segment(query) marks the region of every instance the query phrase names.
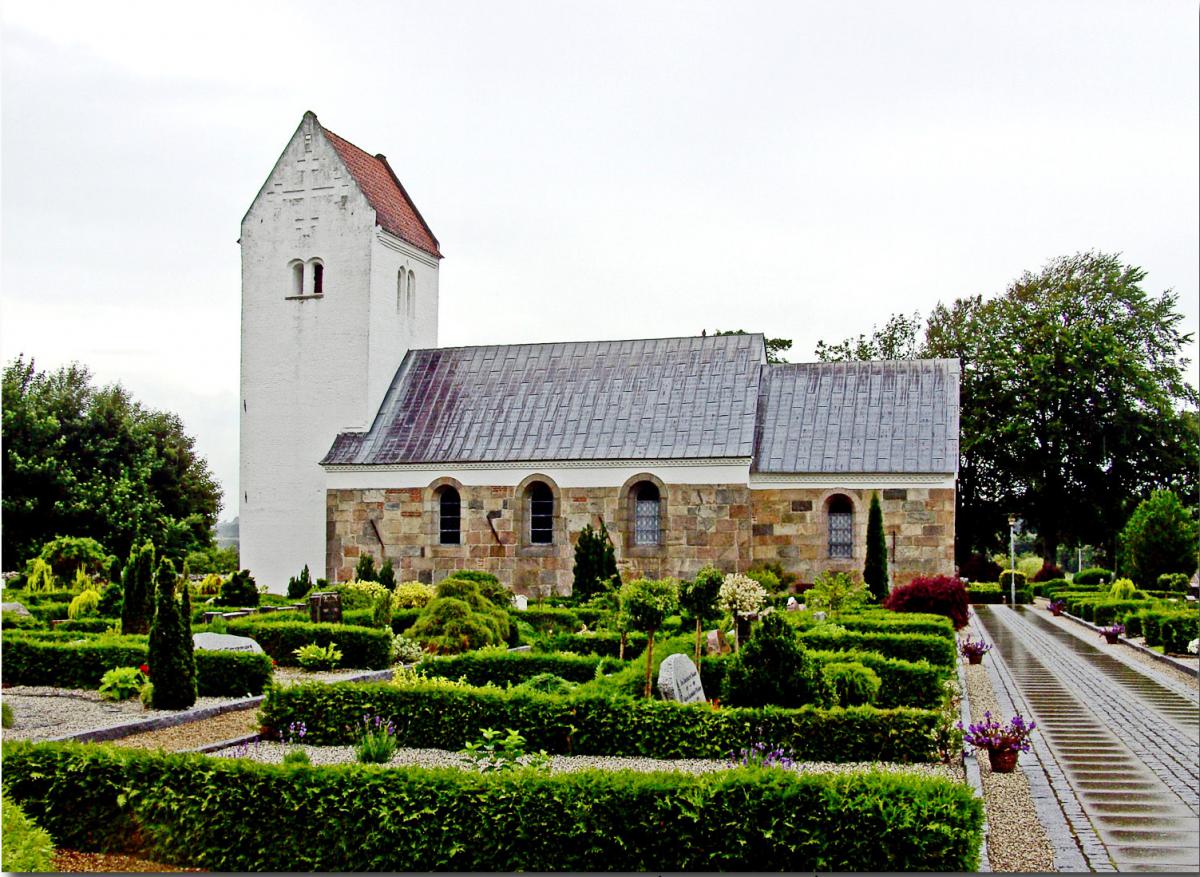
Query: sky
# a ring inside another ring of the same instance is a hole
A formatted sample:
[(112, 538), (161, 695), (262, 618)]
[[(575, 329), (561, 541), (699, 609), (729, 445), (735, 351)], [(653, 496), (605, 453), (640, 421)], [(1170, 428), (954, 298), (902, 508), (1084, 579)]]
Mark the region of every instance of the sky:
[(1200, 41), (1193, 2), (826, 3), (596, 2), (341, 2), (76, 3), (7, 0), (0, 9), (0, 355), (33, 357), (41, 368), (84, 362), (100, 383), (120, 382), (146, 405), (178, 412), (229, 498), (220, 518), (236, 515), (241, 219), (305, 111), (370, 153), (384, 152), (441, 243), (439, 343), (445, 345), (674, 336), (734, 327), (794, 339), (791, 361), (811, 360), (816, 343), (868, 332), (894, 312), (921, 312), (964, 295), (997, 295), (1022, 273), (1083, 249), (1116, 253), (1147, 271), (1147, 292), (1176, 291), (1188, 332), (1200, 323)]

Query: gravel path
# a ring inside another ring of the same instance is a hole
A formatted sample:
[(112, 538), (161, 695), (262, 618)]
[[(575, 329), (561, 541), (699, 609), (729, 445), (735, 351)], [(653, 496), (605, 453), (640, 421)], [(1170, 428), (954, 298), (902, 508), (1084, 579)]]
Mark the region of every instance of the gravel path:
[(164, 749), (170, 751), (189, 750), (258, 732), (257, 708), (233, 711), (207, 719), (162, 729), (135, 734), (111, 741), (115, 745), (143, 749)]
[[(42, 740), (106, 728), (137, 720), (169, 715), (171, 711), (145, 709), (137, 697), (121, 702), (103, 701), (96, 690), (91, 690), (28, 686), (13, 686), (3, 690), (2, 698), (13, 710), (15, 722), (13, 727), (2, 731), (5, 739)], [(231, 702), (234, 698), (197, 697), (195, 707), (207, 707)]]
[[(692, 759), (659, 759), (635, 757), (597, 756), (556, 756), (551, 757), (551, 772), (560, 773), (590, 769), (650, 771), (676, 771), (694, 774), (707, 773), (729, 769), (726, 760)], [(242, 757), (268, 763), (281, 763), (285, 752), (292, 748), (301, 749), (307, 753), (313, 765), (356, 763), (353, 746), (287, 746), (280, 743), (263, 741), (212, 753), (219, 757)], [(793, 768), (800, 773), (848, 773), (872, 770), (913, 773), (965, 782), (961, 767), (938, 764), (909, 764), (865, 762), (845, 763), (801, 762)], [(427, 767), (471, 768), (473, 764), (469, 758), (457, 752), (427, 748), (404, 748), (397, 751), (388, 766), (417, 765)]]
[(199, 871), (203, 869), (173, 866), (130, 855), (103, 853), (86, 853), (59, 848), (54, 854), (53, 863), (56, 871), (71, 873), (168, 872)]
[[(1036, 815), (1036, 810), (1027, 779), (1020, 769), (1008, 774), (993, 774), (987, 756), (977, 758), (982, 779), (989, 833), (987, 840), (990, 865), (994, 872), (1048, 872), (1054, 870), (1054, 852)], [(997, 717), (999, 707), (983, 664), (965, 667), (972, 722), (982, 721), (984, 711), (990, 711)], [(1032, 757), (1023, 753), (1022, 758)]]

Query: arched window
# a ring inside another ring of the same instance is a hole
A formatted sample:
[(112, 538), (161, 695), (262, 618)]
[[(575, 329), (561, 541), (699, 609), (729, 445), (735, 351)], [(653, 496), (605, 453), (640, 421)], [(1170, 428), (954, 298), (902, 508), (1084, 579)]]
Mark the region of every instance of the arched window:
[(526, 500), (528, 509), (529, 531), (529, 543), (534, 544), (553, 544), (554, 508), (554, 496), (550, 487), (543, 482), (535, 481), (526, 489)]
[(314, 261), (313, 266), (313, 285), (312, 294), (319, 295), (323, 294), (323, 281), (324, 267), (322, 263), (318, 261)]
[(304, 266), (302, 262), (298, 261), (294, 261), (291, 265), (291, 293), (294, 297), (303, 295), (303, 282)]
[(400, 269), (397, 274), (396, 295), (396, 312), (399, 314), (407, 314), (407, 310), (405, 294), (406, 284), (406, 273), (404, 269)]
[(827, 506), (828, 526), (828, 549), (830, 558), (851, 558), (853, 554), (853, 505), (848, 497), (839, 494), (829, 498)]
[(410, 270), (407, 276), (407, 316), (410, 321), (415, 318), (416, 281), (414, 272)]
[(461, 502), (459, 493), (454, 487), (445, 486), (440, 489), (438, 497), (438, 507), (439, 543), (445, 545), (458, 545), (461, 541)]
[(632, 492), (634, 499), (634, 546), (656, 546), (661, 544), (661, 497), (657, 486), (650, 482), (642, 482), (635, 486)]

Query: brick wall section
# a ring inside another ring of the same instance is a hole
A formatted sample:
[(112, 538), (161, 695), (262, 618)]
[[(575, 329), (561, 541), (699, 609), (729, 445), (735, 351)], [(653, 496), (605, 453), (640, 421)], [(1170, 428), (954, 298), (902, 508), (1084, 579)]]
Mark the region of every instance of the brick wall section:
[[(798, 575), (801, 582), (809, 583), (822, 571), (830, 569), (861, 573), (864, 564), (867, 517), (872, 489), (841, 489), (786, 488), (751, 490), (753, 505), (752, 553), (755, 562), (776, 562)], [(955, 491), (949, 488), (910, 488), (883, 488), (879, 490), (890, 561), (892, 554), (894, 533), (895, 556), (893, 585), (907, 583), (916, 575), (954, 574), (954, 527)], [(848, 559), (828, 558), (828, 521), (825, 510), (829, 499), (834, 493), (848, 496), (854, 504), (854, 556)]]
[(432, 488), (376, 489), (339, 489), (327, 491), (327, 578), (339, 581), (349, 580), (360, 555), (370, 552), (378, 563), (391, 557), (398, 580), (437, 581), (456, 569), (482, 569), (493, 573), (518, 592), (533, 593), (537, 590), (569, 593), (573, 581), (574, 545), (583, 526), (604, 521), (612, 536), (622, 577), (691, 577), (707, 563), (726, 570), (745, 569), (751, 564), (751, 492), (746, 484), (707, 485), (667, 484), (659, 486), (665, 500), (664, 545), (658, 549), (628, 545), (628, 495), (619, 487), (557, 489), (555, 544), (533, 547), (518, 537), (525, 517), (519, 503), (523, 488), (506, 486), (457, 486), (462, 504), (462, 545), (438, 545), (435, 497)]

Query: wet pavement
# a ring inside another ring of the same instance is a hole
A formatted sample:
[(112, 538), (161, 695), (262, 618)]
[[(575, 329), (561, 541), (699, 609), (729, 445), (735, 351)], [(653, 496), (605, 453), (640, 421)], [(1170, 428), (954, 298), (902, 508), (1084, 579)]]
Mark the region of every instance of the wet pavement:
[(1022, 756), (1021, 767), (1029, 779), (1039, 817), (1051, 838), (1059, 870), (1197, 872), (1200, 860), (1200, 691), (1147, 670), (1143, 672), (1105, 653), (1103, 641), (1092, 644), (1069, 633), (1028, 607), (977, 606), (975, 625), (995, 647), (985, 663), (1000, 701), (1039, 723), (1032, 754)]

